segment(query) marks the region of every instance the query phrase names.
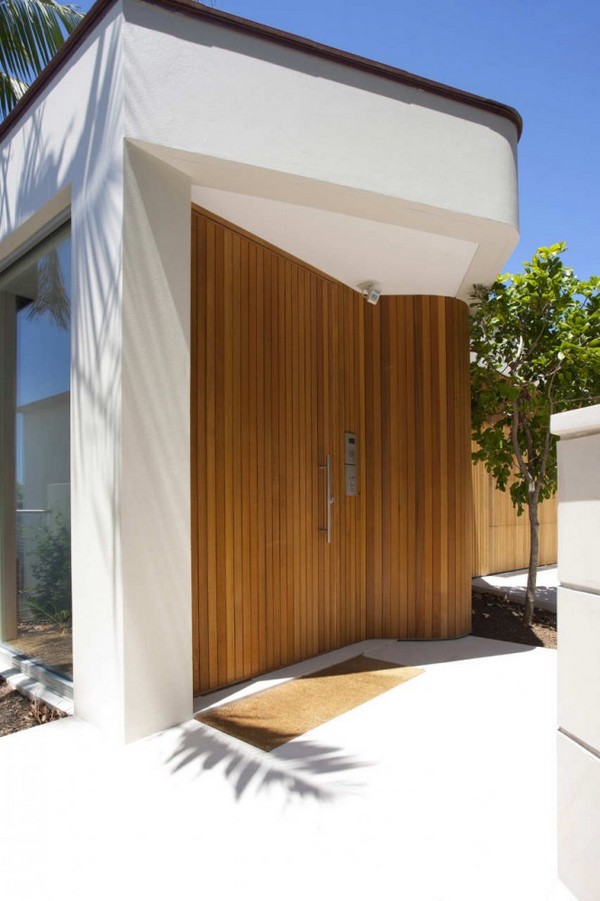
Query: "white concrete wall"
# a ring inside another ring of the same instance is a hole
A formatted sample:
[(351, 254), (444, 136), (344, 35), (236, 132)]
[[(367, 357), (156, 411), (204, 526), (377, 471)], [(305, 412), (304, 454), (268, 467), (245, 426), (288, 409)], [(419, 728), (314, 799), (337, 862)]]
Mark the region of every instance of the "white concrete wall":
[(177, 15), (134, 0), (124, 0), (126, 26), (127, 128), (129, 137), (207, 156), (357, 189), (518, 226), (516, 170), (516, 128), (506, 118), (379, 77), (208, 23)]
[[(517, 138), (515, 125), (503, 117), (255, 37), (132, 0), (125, 0), (126, 134), (189, 176), (195, 185), (242, 197), (232, 221), (275, 243), (350, 286), (374, 278), (384, 293), (439, 293), (468, 299), (474, 283), (492, 283), (518, 241)], [(209, 205), (201, 195), (197, 200), (225, 217), (232, 214), (227, 205)], [(329, 261), (322, 250), (334, 245)], [(342, 236), (335, 246), (334, 233)]]
[(71, 440), (74, 692), (76, 714), (98, 726), (119, 742), (138, 738), (189, 718), (192, 704), (190, 578), (189, 457), (189, 361), (190, 182), (163, 164), (143, 165), (143, 154), (125, 155), (121, 5), (117, 3), (0, 147), (0, 266), (70, 203), (72, 225), (72, 356)]
[(121, 3), (117, 3), (109, 12), (98, 30), (93, 32), (75, 53), (69, 65), (61, 70), (30, 108), (0, 147), (0, 264), (58, 212), (69, 205), (72, 186), (77, 195), (77, 213), (94, 219), (99, 215), (103, 216), (105, 236), (115, 223), (119, 208), (112, 205), (114, 197), (111, 189), (118, 186), (122, 153), (118, 137), (123, 131)]
[(70, 447), (69, 436), (70, 398), (67, 392), (28, 405), (21, 409), (23, 421), (23, 504), (25, 508), (49, 509), (49, 487), (60, 483), (68, 485), (70, 478)]
[[(23, 450), (23, 509), (28, 510), (42, 510), (46, 513), (22, 513), (17, 515), (17, 526), (21, 531), (20, 544), (23, 566), (23, 579), (22, 588), (26, 592), (34, 587), (36, 580), (33, 574), (33, 567), (38, 559), (37, 553), (41, 528), (56, 529), (58, 515), (64, 524), (70, 527), (70, 396), (65, 392), (21, 407), (23, 426), (22, 446)], [(26, 609), (26, 601), (21, 597), (19, 604), (21, 610)]]
[(127, 145), (125, 159), (125, 185), (123, 315), (123, 365), (122, 394), (123, 438), (121, 464), (122, 496), (120, 519), (124, 598), (124, 642), (125, 736), (129, 741), (191, 718), (192, 714), (191, 529), (190, 448), (190, 257), (191, 227), (189, 179), (136, 148)]
[(600, 406), (552, 416), (552, 431), (561, 437), (558, 447), (559, 494), (558, 522), (559, 628), (558, 661), (558, 780), (559, 876), (580, 901), (597, 901), (600, 882), (600, 720)]
[(74, 657), (77, 713), (119, 738), (123, 734), (122, 669), (122, 605), (120, 539), (118, 518), (120, 465), (119, 460), (120, 435), (121, 283), (123, 183), (122, 9), (118, 3), (76, 52), (69, 65), (56, 76), (0, 146), (1, 193), (0, 198), (0, 264), (28, 242), (60, 212), (70, 208), (72, 227), (71, 484)]

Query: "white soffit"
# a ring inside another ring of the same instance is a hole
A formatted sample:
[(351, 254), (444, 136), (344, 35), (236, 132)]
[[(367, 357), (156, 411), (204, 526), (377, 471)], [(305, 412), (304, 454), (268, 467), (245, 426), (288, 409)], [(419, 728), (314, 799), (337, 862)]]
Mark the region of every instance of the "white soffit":
[(194, 185), (191, 192), (193, 202), (303, 260), (337, 280), (353, 288), (363, 281), (374, 280), (384, 294), (434, 294), (456, 296), (477, 248), (477, 244), (459, 239), (315, 208)]
[(381, 194), (216, 157), (134, 140), (130, 141), (190, 177), (192, 201), (303, 260), (350, 287), (373, 280), (384, 294), (435, 294), (458, 297), (468, 302), (474, 284), (492, 284), (518, 240), (517, 229), (510, 224), (408, 201), (400, 197)]

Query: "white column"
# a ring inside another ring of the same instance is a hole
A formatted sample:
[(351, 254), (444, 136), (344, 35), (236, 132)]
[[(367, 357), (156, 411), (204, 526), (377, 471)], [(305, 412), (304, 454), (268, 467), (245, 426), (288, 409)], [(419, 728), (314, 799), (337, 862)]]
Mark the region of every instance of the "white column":
[(74, 672), (75, 713), (101, 728), (119, 742), (133, 741), (192, 717), (191, 547), (190, 514), (190, 184), (183, 175), (126, 142), (122, 146), (122, 170), (117, 164), (93, 203), (86, 203), (85, 191), (73, 198), (73, 261), (76, 304), (73, 338), (72, 461)]
[(121, 533), (124, 613), (123, 636), (126, 740), (132, 740), (189, 719), (192, 715), (193, 682), (192, 675), (190, 460), (190, 357), (191, 185), (187, 177), (132, 145), (125, 146), (123, 377), (122, 384), (122, 484)]
[(78, 167), (72, 190), (71, 217), (72, 305), (71, 369), (71, 520), (74, 712), (119, 742), (124, 741), (123, 628), (123, 600), (120, 516), (121, 492), (123, 302), (122, 279), (123, 238), (123, 140), (117, 127), (106, 138), (100, 152)]
[(561, 438), (558, 448), (559, 498), (558, 524), (559, 620), (558, 659), (558, 803), (559, 877), (580, 901), (596, 901), (600, 884), (600, 691), (600, 405), (552, 416), (552, 431)]

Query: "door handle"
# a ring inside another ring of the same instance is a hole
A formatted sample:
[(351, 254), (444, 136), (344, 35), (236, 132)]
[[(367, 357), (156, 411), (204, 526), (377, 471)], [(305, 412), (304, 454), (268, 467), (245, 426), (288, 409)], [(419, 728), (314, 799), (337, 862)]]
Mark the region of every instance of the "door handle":
[(331, 493), (331, 466), (330, 457), (329, 453), (326, 457), (326, 464), (319, 464), (319, 470), (325, 470), (326, 474), (326, 512), (327, 516), (325, 528), (319, 528), (319, 532), (326, 534), (326, 540), (329, 545), (331, 542), (331, 507), (334, 502), (334, 498)]

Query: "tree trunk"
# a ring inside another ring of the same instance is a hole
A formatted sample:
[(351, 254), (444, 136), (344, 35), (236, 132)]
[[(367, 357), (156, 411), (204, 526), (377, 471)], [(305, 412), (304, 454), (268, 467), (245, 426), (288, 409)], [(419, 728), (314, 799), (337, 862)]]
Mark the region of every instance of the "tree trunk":
[(534, 609), (536, 594), (537, 573), (539, 557), (539, 531), (538, 508), (538, 499), (535, 495), (529, 497), (529, 508), (528, 506), (530, 529), (530, 551), (526, 597), (524, 616), (524, 621), (527, 625), (531, 625), (533, 621)]

